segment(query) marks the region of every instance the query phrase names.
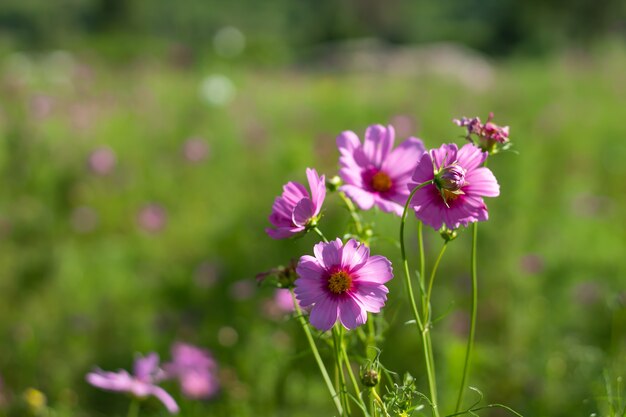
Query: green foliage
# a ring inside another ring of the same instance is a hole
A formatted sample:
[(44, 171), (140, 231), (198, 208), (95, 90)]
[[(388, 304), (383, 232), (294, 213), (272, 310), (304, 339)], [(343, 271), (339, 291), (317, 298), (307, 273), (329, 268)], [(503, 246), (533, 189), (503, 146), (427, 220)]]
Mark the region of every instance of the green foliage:
[[(416, 134), (431, 147), (443, 141), (462, 141), (462, 131), (451, 123), (452, 117), (495, 114), (498, 122), (511, 125), (511, 136), (520, 155), (502, 153), (488, 162), (501, 183), (502, 196), (488, 201), (491, 219), (481, 229), (478, 253), (480, 315), (471, 384), (485, 393), (487, 403), (504, 403), (524, 415), (573, 416), (600, 412), (604, 370), (626, 355), (624, 292), (624, 215), (626, 204), (623, 182), (626, 177), (623, 107), (625, 55), (621, 47), (606, 47), (588, 55), (564, 54), (549, 60), (510, 60), (495, 66), (493, 77), (482, 89), (436, 73), (397, 74), (307, 73), (290, 69), (256, 70), (245, 65), (212, 60), (184, 69), (148, 56), (129, 65), (106, 64), (92, 55), (13, 54), (3, 59), (0, 80), (0, 169), (3, 185), (0, 191), (0, 374), (4, 383), (0, 397), (0, 415), (23, 415), (25, 391), (32, 386), (46, 395), (48, 406), (59, 416), (124, 415), (129, 404), (125, 397), (99, 391), (85, 384), (84, 375), (96, 365), (109, 370), (130, 367), (134, 352), (156, 351), (166, 360), (173, 341), (184, 340), (211, 349), (220, 363), (223, 390), (216, 400), (201, 402), (182, 399), (174, 384), (166, 386), (180, 401), (184, 415), (289, 416), (332, 415), (333, 409), (298, 324), (268, 309), (273, 290), (257, 287), (253, 276), (311, 251), (314, 236), (288, 242), (270, 240), (264, 232), (273, 199), (287, 180), (303, 180), (307, 165), (332, 177), (338, 167), (334, 136), (348, 128), (361, 134), (370, 123), (395, 123), (401, 136)], [(450, 307), (438, 313), (433, 332), (444, 415), (451, 413), (463, 360), (468, 304), (469, 233), (462, 229), (449, 246), (438, 276), (435, 305)], [(408, 326), (390, 326), (379, 358), (388, 369), (415, 375), (414, 385), (425, 392), (426, 382)], [(371, 241), (377, 252), (391, 257), (399, 277), (398, 249), (390, 242), (397, 238), (399, 219), (369, 211), (363, 220), (384, 234)], [(226, 73), (237, 90), (232, 102), (220, 107), (203, 101), (199, 88), (210, 73)], [(86, 168), (91, 151), (104, 146), (114, 150), (118, 162), (109, 175), (98, 176)], [(393, 279), (386, 318), (399, 324), (409, 319), (400, 279)], [(151, 232), (138, 225), (137, 214), (150, 202), (164, 208), (167, 218), (163, 229)], [(209, 145), (208, 157), (196, 164), (183, 158), (184, 141), (197, 135)], [(345, 210), (326, 210), (320, 224), (324, 231), (337, 230), (351, 220)], [(426, 241), (431, 264), (442, 241), (433, 231)], [(165, 415), (160, 404), (151, 401), (142, 407), (142, 415)], [(329, 347), (320, 353), (329, 360)]]

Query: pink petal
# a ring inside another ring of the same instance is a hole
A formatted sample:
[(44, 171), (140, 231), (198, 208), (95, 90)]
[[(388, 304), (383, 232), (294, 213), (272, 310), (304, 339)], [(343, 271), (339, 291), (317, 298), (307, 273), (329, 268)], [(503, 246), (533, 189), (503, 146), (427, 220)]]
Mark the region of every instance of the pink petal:
[[(303, 255), (300, 259), (296, 268), (296, 274), (301, 278), (312, 280), (317, 280), (321, 279), (324, 273), (323, 265), (320, 264), (318, 258), (308, 255)], [(320, 251), (323, 241), (314, 246), (314, 252), (316, 247), (320, 246)]]
[(395, 133), (392, 126), (385, 127), (381, 125), (372, 125), (367, 128), (365, 133), (363, 149), (365, 155), (373, 165), (380, 168), (383, 162), (393, 147)]
[(292, 222), (297, 226), (304, 227), (313, 216), (315, 208), (313, 202), (308, 198), (304, 198), (298, 202), (295, 207), (292, 216)]
[(434, 177), (433, 161), (431, 155), (428, 153), (423, 153), (417, 164), (416, 168), (413, 172), (412, 179), (415, 182), (409, 184), (409, 192), (416, 186), (422, 183), (433, 179)]
[(153, 386), (151, 392), (152, 394), (162, 402), (171, 414), (176, 414), (179, 412), (179, 408), (175, 400), (162, 388), (157, 386)]
[(343, 246), (341, 260), (341, 265), (349, 270), (355, 270), (360, 268), (366, 263), (370, 253), (369, 248), (365, 245), (360, 243), (353, 239), (351, 239)]
[(324, 286), (323, 281), (300, 278), (295, 281), (295, 287), (294, 292), (299, 303), (303, 308), (317, 303), (328, 296), (326, 288)]
[(370, 257), (365, 265), (357, 271), (354, 272), (358, 278), (358, 281), (362, 282), (365, 281), (383, 284), (393, 278), (391, 262), (383, 256), (376, 255)]
[(312, 307), (310, 315), (310, 324), (319, 330), (324, 331), (330, 330), (336, 322), (338, 314), (338, 304), (336, 300), (330, 297), (326, 297)]
[(457, 159), (457, 154), (458, 148), (456, 144), (444, 144), (439, 147), (430, 151), (432, 159), (433, 159), (437, 168), (455, 162)]
[[(384, 212), (389, 213), (393, 213), (401, 217), (403, 212), (404, 207), (396, 202), (380, 196), (381, 195), (375, 195), (375, 204)], [(408, 195), (404, 198), (408, 197)]]
[(320, 177), (317, 173), (315, 169), (307, 168), (306, 172), (309, 185), (311, 192), (311, 199), (313, 203), (314, 208), (313, 215), (319, 214), (320, 210), (325, 198), (326, 194), (325, 175)]
[(368, 210), (372, 208), (375, 202), (375, 198), (373, 194), (355, 186), (351, 185), (344, 185), (340, 187), (340, 191), (343, 191), (346, 195), (352, 199), (359, 208), (363, 210)]
[(133, 379), (127, 371), (111, 372), (102, 371), (98, 369), (94, 372), (88, 373), (86, 379), (89, 384), (101, 389), (113, 391), (128, 392), (131, 390), (133, 383)]
[(476, 168), (480, 165), (487, 159), (488, 153), (482, 151), (477, 147), (471, 143), (467, 143), (457, 152), (457, 162), (468, 172)]
[(366, 310), (361, 307), (356, 301), (349, 297), (347, 297), (341, 301), (339, 305), (340, 315), (340, 320), (342, 324), (346, 329), (351, 330), (359, 326), (364, 324), (367, 320), (367, 314)]
[(144, 357), (140, 357), (135, 360), (134, 365), (133, 373), (138, 379), (145, 380), (149, 380), (152, 374), (153, 374), (158, 370), (159, 358), (158, 354), (152, 352)]
[(314, 253), (320, 265), (326, 269), (336, 266), (340, 265), (341, 259), (341, 253), (343, 244), (341, 239), (337, 238), (336, 240), (328, 242), (329, 243), (321, 242), (314, 246)]
[(269, 228), (265, 229), (266, 233), (273, 239), (283, 239), (291, 237), (296, 235), (306, 229), (303, 227), (299, 226), (297, 227), (280, 227), (275, 229)]
[(463, 191), (469, 194), (473, 194), (481, 196), (492, 197), (498, 196), (500, 192), (498, 183), (494, 175), (488, 168), (481, 167), (473, 170), (466, 175), (465, 180), (468, 184), (463, 187)]
[(375, 283), (363, 282), (355, 282), (354, 290), (351, 295), (356, 301), (360, 303), (363, 308), (369, 312), (378, 313), (385, 304), (387, 297), (388, 289), (383, 285)]
[(389, 174), (392, 178), (396, 178), (400, 176), (409, 175), (412, 173), (420, 159), (421, 155), (425, 153), (425, 149), (422, 140), (413, 137), (411, 137), (404, 141), (389, 154), (382, 165), (382, 169)]

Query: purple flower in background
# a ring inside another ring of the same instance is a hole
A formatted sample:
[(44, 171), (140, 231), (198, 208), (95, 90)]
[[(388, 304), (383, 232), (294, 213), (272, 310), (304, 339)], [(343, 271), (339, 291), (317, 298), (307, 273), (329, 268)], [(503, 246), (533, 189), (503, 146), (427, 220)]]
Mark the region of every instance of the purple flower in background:
[(172, 346), (172, 362), (165, 364), (164, 367), (169, 377), (177, 378), (180, 383), (182, 392), (186, 397), (194, 399), (207, 399), (212, 397), (219, 391), (219, 383), (216, 375), (217, 371), (217, 364), (211, 355), (208, 351), (186, 343), (178, 342)]
[(283, 194), (275, 199), (269, 220), (275, 228), (266, 228), (266, 233), (271, 237), (275, 239), (281, 239), (291, 237), (306, 230), (306, 228), (316, 222), (326, 195), (325, 178), (324, 174), (320, 177), (314, 169), (307, 168), (306, 172), (310, 190), (310, 194), (302, 184), (295, 182), (288, 182), (283, 188)]
[(433, 180), (432, 184), (427, 185), (415, 193), (411, 203), (417, 217), (426, 224), (438, 230), (445, 224), (449, 229), (456, 229), (461, 225), (466, 226), (472, 222), (488, 220), (487, 208), (482, 197), (495, 197), (499, 195), (499, 186), (493, 174), (488, 168), (479, 166), (486, 160), (488, 154), (472, 144), (466, 144), (459, 150), (456, 144), (445, 144), (440, 147), (423, 154), (413, 174), (412, 181), (409, 185), (409, 190), (422, 183)]
[(290, 313), (296, 310), (294, 304), (290, 289), (279, 288), (275, 290), (273, 299), (274, 303), (278, 308), (280, 310), (285, 313)]
[(98, 175), (104, 176), (110, 174), (115, 167), (116, 163), (116, 157), (114, 151), (107, 147), (102, 147), (93, 151), (90, 155), (88, 159), (88, 165), (90, 170), (94, 173)]
[(376, 205), (385, 212), (393, 212), (400, 216), (409, 194), (407, 186), (418, 159), (425, 151), (422, 141), (411, 136), (392, 151), (395, 138), (395, 132), (393, 126), (372, 125), (366, 129), (363, 145), (355, 133), (351, 131), (346, 131), (337, 136), (337, 145), (341, 154), (340, 159), (341, 168), (339, 173), (345, 184), (339, 188), (344, 192), (363, 210), (367, 210)]
[(344, 245), (338, 237), (336, 240), (328, 243), (321, 242), (314, 246), (314, 256), (301, 256), (297, 269), (300, 278), (295, 282), (295, 292), (300, 305), (304, 307), (312, 306), (310, 313), (310, 323), (319, 330), (326, 331), (332, 328), (338, 319), (346, 329), (353, 329), (365, 323), (367, 319), (367, 312), (378, 313), (385, 303), (388, 290), (384, 284), (393, 278), (391, 262), (382, 256), (370, 256), (369, 248), (352, 239)]
[(162, 388), (156, 385), (160, 381), (165, 377), (164, 373), (159, 367), (159, 359), (157, 353), (151, 353), (143, 357), (141, 357), (135, 360), (134, 367), (132, 375), (123, 369), (116, 372), (110, 372), (97, 369), (93, 372), (87, 374), (86, 378), (87, 382), (96, 387), (110, 391), (128, 393), (140, 399), (144, 399), (150, 396), (154, 396), (163, 403), (170, 413), (175, 414), (179, 412), (179, 407), (173, 398)]
[(204, 160), (207, 156), (209, 152), (209, 147), (205, 140), (201, 138), (191, 138), (186, 140), (183, 146), (183, 154), (185, 158), (188, 162), (194, 163), (198, 163)]
[(141, 208), (137, 216), (137, 220), (139, 225), (145, 230), (149, 232), (158, 232), (165, 226), (167, 218), (167, 214), (164, 208), (157, 204), (152, 203), (146, 205)]

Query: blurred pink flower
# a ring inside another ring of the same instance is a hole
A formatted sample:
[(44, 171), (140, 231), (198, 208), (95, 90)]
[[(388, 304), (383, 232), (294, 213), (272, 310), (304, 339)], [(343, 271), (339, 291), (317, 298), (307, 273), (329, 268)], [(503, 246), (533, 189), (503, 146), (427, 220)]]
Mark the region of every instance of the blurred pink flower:
[(71, 217), (71, 224), (74, 230), (79, 233), (88, 233), (92, 231), (97, 227), (98, 223), (98, 215), (96, 211), (92, 208), (87, 206), (76, 207), (72, 212)]
[(409, 190), (426, 181), (434, 181), (415, 193), (411, 203), (417, 217), (426, 224), (438, 230), (444, 225), (451, 229), (456, 229), (461, 225), (466, 226), (472, 222), (488, 220), (488, 211), (482, 197), (494, 197), (499, 195), (499, 186), (492, 172), (487, 167), (481, 167), (488, 154), (472, 144), (466, 144), (459, 150), (456, 144), (445, 144), (440, 147), (423, 154), (413, 174), (412, 180), (409, 184)]
[(33, 117), (40, 120), (49, 117), (52, 113), (55, 103), (55, 99), (50, 96), (42, 94), (37, 94), (31, 98), (30, 103), (30, 110)]
[(315, 169), (307, 168), (306, 172), (310, 190), (310, 194), (302, 184), (295, 182), (288, 182), (283, 188), (283, 192), (281, 196), (276, 198), (274, 202), (269, 220), (274, 227), (272, 228), (266, 228), (266, 233), (271, 237), (275, 239), (281, 239), (294, 236), (301, 232), (305, 231), (307, 227), (316, 222), (321, 210), (326, 195), (325, 176), (319, 176)]
[(94, 173), (101, 176), (107, 175), (111, 173), (115, 167), (116, 163), (116, 158), (115, 154), (111, 148), (105, 147), (100, 147), (91, 153), (88, 159), (88, 165), (90, 170)]
[(149, 232), (157, 232), (161, 230), (165, 225), (167, 220), (167, 214), (164, 208), (157, 204), (152, 203), (146, 205), (141, 208), (137, 216), (137, 220), (140, 227)]
[(256, 291), (256, 287), (252, 281), (247, 279), (237, 281), (231, 285), (230, 289), (230, 293), (233, 299), (239, 300), (241, 301), (246, 300), (252, 297)]
[(191, 138), (186, 140), (183, 146), (183, 154), (185, 158), (188, 162), (194, 163), (198, 163), (206, 159), (208, 155), (209, 151), (209, 147), (205, 140), (201, 138)]
[(132, 375), (123, 369), (116, 372), (109, 372), (97, 369), (93, 372), (87, 374), (86, 378), (87, 382), (94, 386), (104, 390), (129, 393), (138, 398), (143, 399), (153, 395), (163, 403), (170, 413), (175, 414), (179, 412), (179, 407), (173, 398), (162, 388), (156, 385), (159, 382), (165, 377), (165, 373), (159, 367), (159, 359), (157, 353), (150, 353), (144, 357), (140, 357), (135, 360), (133, 373)]
[(413, 137), (407, 139), (394, 149), (395, 133), (393, 126), (372, 125), (368, 127), (365, 133), (363, 145), (355, 133), (351, 131), (344, 131), (337, 138), (337, 145), (341, 154), (340, 159), (341, 168), (339, 173), (345, 184), (340, 187), (362, 210), (369, 210), (375, 205), (385, 212), (392, 212), (401, 217), (409, 192), (407, 186), (419, 157), (426, 151), (421, 140)]
[(295, 309), (291, 293), (292, 292), (288, 289), (277, 288), (274, 294), (273, 300), (275, 304), (282, 312), (286, 313), (290, 313), (296, 310)]
[(219, 390), (219, 382), (217, 378), (217, 364), (211, 355), (208, 351), (186, 343), (178, 342), (172, 346), (172, 362), (165, 364), (164, 367), (169, 377), (178, 379), (180, 383), (182, 392), (186, 397), (194, 399), (207, 399), (216, 395)]
[(539, 274), (543, 272), (545, 268), (545, 264), (544, 259), (539, 255), (530, 253), (525, 255), (520, 258), (519, 264), (521, 271), (527, 274), (531, 275), (535, 275)]
[(393, 278), (391, 262), (383, 256), (370, 256), (369, 248), (352, 239), (344, 245), (339, 238), (328, 243), (320, 242), (314, 246), (314, 256), (305, 255), (301, 257), (296, 271), (300, 277), (295, 283), (295, 293), (301, 306), (312, 306), (310, 313), (310, 324), (321, 331), (326, 331), (332, 328), (338, 319), (346, 329), (351, 330), (367, 322), (367, 312), (378, 313), (384, 305), (387, 298), (388, 289), (384, 284)]

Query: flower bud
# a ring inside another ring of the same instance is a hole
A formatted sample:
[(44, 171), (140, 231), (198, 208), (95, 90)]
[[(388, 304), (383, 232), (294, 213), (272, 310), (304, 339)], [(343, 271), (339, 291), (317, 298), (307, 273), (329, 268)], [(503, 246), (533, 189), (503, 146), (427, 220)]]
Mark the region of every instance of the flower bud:
[(361, 381), (364, 386), (368, 387), (372, 387), (376, 386), (379, 382), (379, 373), (374, 369), (366, 369), (361, 376)]
[(457, 231), (455, 230), (450, 229), (444, 226), (439, 232), (441, 237), (443, 238), (445, 242), (449, 242), (453, 240), (457, 237)]
[(334, 192), (332, 191), (337, 191), (340, 186), (342, 185), (342, 181), (340, 177), (336, 175), (327, 180), (326, 182), (326, 186), (329, 191)]
[(435, 177), (435, 182), (437, 186), (440, 190), (446, 190), (452, 192), (458, 192), (465, 183), (465, 176), (466, 172), (465, 169), (458, 165), (454, 164), (442, 169)]

